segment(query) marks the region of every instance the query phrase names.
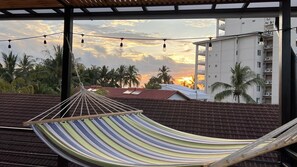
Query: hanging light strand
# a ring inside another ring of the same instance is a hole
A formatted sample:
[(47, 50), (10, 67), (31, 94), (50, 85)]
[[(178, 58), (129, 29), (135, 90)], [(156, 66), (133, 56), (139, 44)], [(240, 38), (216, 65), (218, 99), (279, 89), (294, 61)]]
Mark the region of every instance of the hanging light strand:
[(46, 39), (47, 35), (43, 35), (44, 39), (43, 43), (44, 43), (45, 46), (47, 43)]
[(163, 39), (164, 43), (163, 44), (163, 51), (166, 52), (166, 40), (168, 39)]
[(82, 39), (81, 40), (81, 46), (83, 47), (85, 42), (84, 39), (84, 34), (82, 34), (84, 33), (80, 34)]
[(9, 38), (8, 43), (8, 49), (11, 49), (11, 40)]
[(209, 37), (209, 42), (208, 47), (211, 52), (212, 49), (212, 37)]
[(121, 42), (120, 45), (121, 49), (123, 46), (123, 42), (124, 38), (120, 38)]

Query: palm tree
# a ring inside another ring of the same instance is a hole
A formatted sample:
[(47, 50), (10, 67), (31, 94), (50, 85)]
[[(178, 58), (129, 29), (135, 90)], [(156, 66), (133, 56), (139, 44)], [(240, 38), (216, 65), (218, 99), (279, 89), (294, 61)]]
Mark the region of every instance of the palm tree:
[(264, 80), (261, 78), (257, 77), (253, 71), (247, 66), (242, 67), (240, 63), (236, 63), (234, 68), (231, 68), (231, 74), (232, 72), (231, 80), (231, 84), (229, 84), (221, 82), (217, 82), (212, 85), (211, 86), (211, 90), (212, 92), (220, 88), (221, 88), (225, 89), (221, 92), (217, 93), (214, 97), (216, 101), (220, 101), (225, 98), (231, 96), (239, 103), (240, 103), (240, 97), (241, 97), (248, 103), (255, 103), (251, 96), (246, 93), (248, 88), (251, 86), (255, 85), (264, 86)]
[(159, 73), (157, 74), (158, 78), (162, 79), (161, 80), (161, 83), (166, 84), (171, 84), (173, 83), (173, 79), (171, 75), (169, 75), (170, 70), (169, 67), (168, 67), (164, 65), (160, 68), (159, 69)]
[(117, 80), (119, 81), (119, 85), (121, 89), (122, 88), (127, 84), (124, 83), (127, 83), (127, 79), (126, 74), (127, 76), (127, 67), (125, 65), (121, 65), (118, 69), (117, 67), (116, 73), (117, 71)]
[(128, 82), (124, 84), (128, 84), (129, 87), (132, 87), (132, 85), (136, 85), (138, 87), (140, 83), (140, 77), (141, 77), (139, 73), (138, 74), (138, 69), (134, 66), (136, 65), (129, 65), (127, 69), (127, 80), (124, 81)]
[(6, 81), (10, 83), (14, 80), (15, 76), (15, 70), (17, 58), (18, 56), (13, 54), (11, 51), (7, 56), (7, 54), (2, 52), (2, 55), (5, 67), (4, 65), (4, 68), (5, 72), (3, 77)]
[(104, 86), (108, 86), (109, 80), (109, 67), (104, 65), (100, 68), (98, 79), (97, 82), (100, 86), (106, 87)]
[(55, 45), (57, 46), (53, 46), (54, 51), (54, 55), (52, 56), (47, 49), (47, 51), (46, 51), (49, 55), (50, 57), (44, 60), (43, 61), (43, 66), (45, 66), (45, 68), (47, 75), (48, 75), (46, 79), (49, 81), (45, 84), (47, 84), (53, 88), (58, 91), (60, 91), (60, 87), (62, 78), (62, 64), (63, 48), (59, 45)]
[(22, 77), (23, 78), (27, 81), (28, 81), (29, 73), (33, 70), (34, 66), (34, 60), (30, 59), (32, 58), (32, 56), (24, 54), (22, 59), (20, 59), (18, 66), (19, 68), (16, 70), (17, 74), (18, 77)]

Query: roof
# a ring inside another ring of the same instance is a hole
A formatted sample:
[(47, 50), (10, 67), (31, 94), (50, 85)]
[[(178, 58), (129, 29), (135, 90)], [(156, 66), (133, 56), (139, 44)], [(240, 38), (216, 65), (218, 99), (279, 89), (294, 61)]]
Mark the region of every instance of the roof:
[[(186, 132), (208, 136), (240, 139), (249, 138), (257, 138), (272, 130), (280, 125), (280, 115), (278, 105), (264, 105), (244, 104), (222, 103), (194, 101), (176, 101), (164, 100), (142, 99), (129, 99), (117, 98), (117, 100), (137, 108), (144, 110), (144, 114), (150, 118), (167, 126)], [(3, 126), (10, 127), (22, 127), (22, 122), (26, 121), (48, 108), (56, 104), (60, 101), (60, 97), (47, 95), (33, 95), (11, 94), (0, 94), (0, 166), (4, 166), (11, 163), (24, 164), (18, 166), (24, 166), (29, 164), (33, 166), (41, 165), (46, 166), (56, 166), (56, 155), (51, 151), (29, 130), (25, 130), (9, 128), (3, 128)], [(263, 165), (272, 166), (277, 166), (278, 157), (276, 153), (271, 153), (253, 160), (242, 163), (238, 166), (259, 166)], [(16, 156), (21, 158), (15, 158)]]
[[(74, 8), (74, 12), (73, 17), (76, 19), (141, 19), (179, 18), (224, 18), (231, 17), (235, 18), (248, 17), (277, 17), (279, 14), (279, 0), (140, 0), (90, 0), (86, 1), (80, 0), (8, 0), (2, 0), (0, 4), (0, 19), (63, 19), (64, 13), (64, 9), (62, 8), (69, 7)], [(292, 1), (292, 15), (297, 15), (297, 4)]]
[(188, 97), (177, 91), (173, 90), (163, 90), (153, 89), (135, 88), (118, 88), (104, 87), (105, 90), (107, 90), (107, 95), (105, 96), (112, 98), (123, 98), (142, 99), (150, 99), (167, 100), (174, 95), (178, 95), (184, 99), (186, 100), (190, 100)]
[[(227, 40), (232, 39), (247, 37), (255, 36), (259, 36), (259, 33), (261, 32), (250, 32), (252, 33), (248, 33), (240, 35), (237, 34), (235, 35), (218, 36), (218, 37), (212, 39), (211, 41), (214, 42)], [(199, 45), (209, 43), (210, 40), (203, 40), (201, 41), (195, 42), (192, 44)]]
[(209, 96), (205, 93), (201, 91), (192, 89), (189, 88), (184, 86), (173, 84), (160, 84), (161, 86), (161, 90), (173, 90), (178, 91), (185, 95), (186, 96), (191, 99), (198, 100), (205, 100), (209, 99)]

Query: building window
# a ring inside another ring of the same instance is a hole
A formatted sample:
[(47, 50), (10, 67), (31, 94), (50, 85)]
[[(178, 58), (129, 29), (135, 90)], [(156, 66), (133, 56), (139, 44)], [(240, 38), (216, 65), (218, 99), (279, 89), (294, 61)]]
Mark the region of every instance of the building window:
[(256, 103), (260, 103), (260, 98), (256, 98)]
[(262, 52), (261, 50), (257, 50), (257, 55), (260, 56), (261, 56)]
[(209, 78), (212, 76), (208, 75), (208, 79)]
[(215, 75), (215, 78), (217, 78), (217, 75)]
[(252, 20), (252, 22), (255, 22), (257, 20)]
[(218, 54), (215, 54), (215, 56), (218, 56)]
[(209, 69), (211, 66), (212, 65), (209, 65)]
[(217, 64), (214, 66), (217, 67)]
[(261, 62), (257, 62), (257, 67), (260, 68), (261, 68)]
[(236, 55), (238, 55), (238, 50), (236, 50)]
[(257, 86), (257, 91), (260, 92), (261, 88), (260, 86)]

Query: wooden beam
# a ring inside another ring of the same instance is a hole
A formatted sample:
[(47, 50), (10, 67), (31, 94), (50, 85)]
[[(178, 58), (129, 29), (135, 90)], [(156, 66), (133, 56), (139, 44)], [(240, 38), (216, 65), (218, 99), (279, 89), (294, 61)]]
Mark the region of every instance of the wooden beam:
[(28, 126), (36, 124), (41, 124), (55, 122), (61, 122), (70, 121), (86, 119), (97, 118), (112, 116), (122, 115), (131, 114), (141, 113), (144, 111), (140, 110), (137, 110), (133, 111), (120, 112), (110, 113), (101, 114), (91, 115), (80, 116), (72, 117), (67, 117), (61, 118), (51, 119), (36, 121), (24, 122), (23, 124), (24, 126)]

